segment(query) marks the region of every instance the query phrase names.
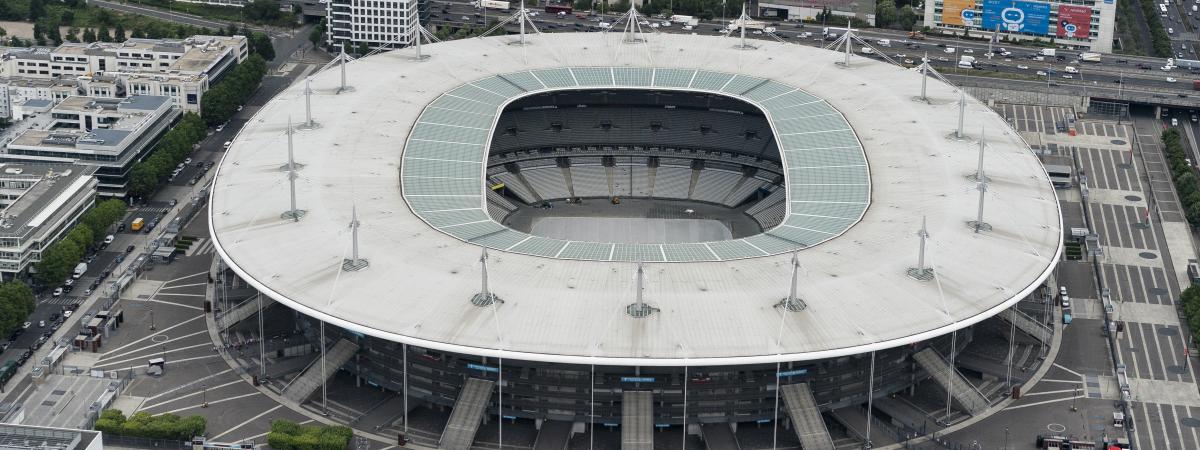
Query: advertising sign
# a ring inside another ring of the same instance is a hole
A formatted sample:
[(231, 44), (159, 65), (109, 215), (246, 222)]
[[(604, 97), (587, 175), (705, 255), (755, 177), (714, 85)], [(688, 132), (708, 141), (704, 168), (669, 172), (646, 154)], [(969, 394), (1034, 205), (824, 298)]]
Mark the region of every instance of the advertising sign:
[(1090, 7), (1061, 4), (1059, 7), (1058, 13), (1057, 36), (1083, 39), (1087, 39), (1090, 32), (1090, 26), (1092, 11)]
[(1048, 34), (1050, 7), (1048, 3), (1025, 1), (1001, 0), (984, 0), (983, 17), (983, 28), (990, 30), (998, 29), (1002, 32), (1044, 35)]
[(975, 0), (945, 0), (943, 4), (943, 23), (949, 25), (954, 25), (968, 27), (978, 27), (979, 23), (979, 18), (976, 10), (976, 4)]

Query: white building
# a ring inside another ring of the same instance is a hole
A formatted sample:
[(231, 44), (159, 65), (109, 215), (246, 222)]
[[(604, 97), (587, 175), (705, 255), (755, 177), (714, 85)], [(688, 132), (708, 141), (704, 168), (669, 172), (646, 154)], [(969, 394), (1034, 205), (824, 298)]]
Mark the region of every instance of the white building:
[(57, 104), (49, 111), (26, 121), (39, 125), (25, 128), (0, 151), (0, 161), (13, 162), (73, 163), (97, 167), (100, 194), (123, 197), (126, 193), (128, 176), (133, 165), (144, 158), (157, 140), (182, 113), (167, 97), (135, 95), (124, 99), (85, 97), (70, 97)]
[(973, 36), (984, 37), (996, 32), (1009, 39), (1053, 41), (1056, 45), (1106, 53), (1111, 52), (1115, 30), (1116, 0), (1084, 0), (1069, 2), (1050, 1), (972, 0), (932, 0), (925, 3), (924, 23), (933, 28), (961, 34), (965, 29)]
[(410, 45), (417, 36), (418, 0), (329, 0), (327, 4), (327, 43), (336, 46), (346, 45), (350, 49), (358, 48), (363, 42), (373, 49), (390, 43), (398, 47)]
[(94, 175), (96, 167), (71, 164), (19, 163), (2, 163), (0, 167), (0, 276), (7, 280), (26, 274), (30, 266), (40, 261), (42, 250), (62, 238), (79, 219), (95, 203), (98, 181)]
[(197, 35), (186, 39), (130, 39), (122, 43), (65, 43), (54, 49), (13, 49), (4, 55), (2, 72), (16, 77), (50, 79), (77, 80), (85, 95), (103, 98), (121, 98), (131, 95), (152, 95), (169, 97), (173, 103), (185, 111), (198, 112), (203, 94), (217, 80), (236, 64), (249, 57), (248, 40), (242, 36), (225, 37)]

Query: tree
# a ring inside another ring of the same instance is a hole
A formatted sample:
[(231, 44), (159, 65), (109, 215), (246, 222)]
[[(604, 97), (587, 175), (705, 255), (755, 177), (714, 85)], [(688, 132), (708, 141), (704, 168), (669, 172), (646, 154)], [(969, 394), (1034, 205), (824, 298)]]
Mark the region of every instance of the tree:
[(324, 38), (325, 30), (324, 24), (319, 24), (313, 28), (309, 34), (308, 39), (313, 45), (315, 47), (320, 45)]
[(120, 23), (116, 23), (114, 31), (114, 36), (115, 42), (123, 42), (127, 39), (126, 34), (125, 27)]
[(34, 22), (46, 15), (44, 0), (30, 0), (28, 10), (28, 21)]
[(364, 55), (368, 54), (371, 50), (370, 46), (365, 42), (360, 42), (357, 51), (359, 55)]
[(53, 42), (54, 45), (58, 45), (62, 43), (63, 39), (60, 28), (55, 24), (51, 23), (44, 27), (47, 32), (47, 39)]
[(591, 0), (575, 0), (573, 5), (573, 9), (581, 11), (590, 10), (592, 4)]
[(60, 16), (59, 25), (64, 26), (70, 26), (74, 23), (74, 19), (75, 15), (73, 10), (64, 10)]
[(894, 0), (880, 0), (876, 6), (876, 26), (880, 28), (885, 28), (889, 27), (896, 22), (897, 16), (897, 9)]
[(265, 60), (270, 61), (275, 58), (275, 52), (270, 37), (264, 33), (258, 32), (254, 32), (250, 37), (251, 46), (254, 52), (262, 56)]
[(78, 35), (79, 31), (76, 27), (72, 27), (68, 29), (68, 33), (65, 38), (67, 42), (80, 42)]
[(97, 38), (95, 32), (90, 28), (86, 28), (83, 32), (82, 38), (83, 42), (88, 43), (96, 42)]
[(258, 23), (263, 23), (276, 21), (282, 17), (279, 0), (259, 0), (246, 4), (243, 9), (243, 13), (247, 20)]
[(97, 38), (102, 42), (113, 42), (113, 38), (108, 29), (107, 26), (102, 24), (99, 28), (97, 32)]
[(918, 19), (915, 11), (911, 5), (904, 5), (899, 11), (897, 15), (897, 21), (900, 27), (905, 30), (912, 30)]

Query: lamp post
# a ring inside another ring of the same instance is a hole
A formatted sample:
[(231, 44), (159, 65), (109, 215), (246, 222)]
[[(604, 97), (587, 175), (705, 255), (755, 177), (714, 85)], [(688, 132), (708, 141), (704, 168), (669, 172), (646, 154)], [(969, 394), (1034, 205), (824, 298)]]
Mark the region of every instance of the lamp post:
[(1009, 446), (1008, 447), (1009, 431), (1009, 427), (1005, 427), (1005, 429), (1004, 450), (1008, 450)]
[(151, 331), (155, 331), (156, 329), (155, 321), (154, 316), (153, 304), (150, 304), (148, 308), (149, 310), (149, 314), (150, 324), (149, 328)]
[(202, 390), (202, 403), (201, 407), (203, 408), (207, 408), (208, 407), (208, 403), (206, 397), (206, 384), (201, 384)]
[(1077, 411), (1077, 404), (1076, 404), (1079, 392), (1079, 388), (1077, 385), (1074, 389), (1074, 391), (1072, 401), (1071, 411)]

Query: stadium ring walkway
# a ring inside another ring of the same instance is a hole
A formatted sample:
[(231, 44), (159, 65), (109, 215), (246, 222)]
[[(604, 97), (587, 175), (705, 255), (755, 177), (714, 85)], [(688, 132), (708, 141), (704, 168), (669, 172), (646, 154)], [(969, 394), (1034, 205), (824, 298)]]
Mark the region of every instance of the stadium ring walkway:
[[(863, 148), (844, 116), (824, 100), (788, 85), (767, 79), (713, 71), (685, 69), (611, 67), (563, 67), (495, 75), (460, 86), (440, 96), (424, 109), (405, 146), (400, 178), (405, 200), (416, 215), (433, 228), (460, 240), (498, 250), (551, 258), (602, 261), (677, 262), (734, 260), (780, 254), (810, 247), (841, 235), (861, 219), (870, 202), (870, 176)], [(607, 89), (628, 88), (696, 91), (728, 96), (762, 108), (777, 138), (786, 174), (788, 210), (785, 222), (763, 233), (740, 239), (699, 243), (661, 244), (630, 244), (571, 241), (528, 235), (495, 222), (486, 211), (485, 167), (492, 128), (505, 105), (519, 97), (556, 90)]]

